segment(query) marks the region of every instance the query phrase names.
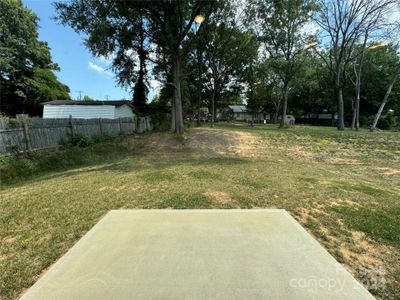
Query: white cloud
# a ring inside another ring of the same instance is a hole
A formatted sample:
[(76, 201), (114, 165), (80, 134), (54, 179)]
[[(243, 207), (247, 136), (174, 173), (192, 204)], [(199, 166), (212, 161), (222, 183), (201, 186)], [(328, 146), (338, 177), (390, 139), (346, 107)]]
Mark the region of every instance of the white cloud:
[(113, 76), (112, 72), (111, 72), (100, 66), (94, 63), (89, 61), (88, 64), (89, 69), (91, 69), (99, 73), (101, 73), (111, 77), (112, 76)]
[(302, 27), (301, 31), (303, 34), (316, 35), (318, 31), (318, 27), (315, 22), (311, 21), (309, 21)]
[(136, 59), (137, 57), (137, 53), (132, 49), (126, 49), (128, 50), (124, 50), (124, 54), (132, 59)]
[(149, 86), (150, 84), (149, 88), (153, 93), (157, 93), (161, 90), (162, 86), (162, 83), (159, 81), (155, 79), (151, 79), (150, 81), (149, 79)]

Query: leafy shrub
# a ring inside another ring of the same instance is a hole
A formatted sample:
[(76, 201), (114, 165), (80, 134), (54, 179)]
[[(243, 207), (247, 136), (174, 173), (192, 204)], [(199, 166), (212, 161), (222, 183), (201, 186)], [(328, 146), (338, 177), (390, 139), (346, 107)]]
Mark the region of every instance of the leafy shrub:
[(376, 126), (380, 129), (387, 130), (394, 129), (396, 126), (397, 125), (396, 118), (393, 113), (389, 112), (381, 116), (378, 122), (378, 126)]
[(79, 133), (72, 136), (70, 141), (72, 146), (82, 147), (86, 147), (92, 144), (93, 143), (92, 139), (89, 136)]
[(151, 114), (151, 121), (155, 130), (158, 131), (167, 131), (170, 129), (171, 125), (171, 116), (169, 113), (165, 113), (161, 111), (158, 111)]
[(86, 147), (92, 144), (93, 144), (93, 140), (88, 136), (84, 134), (80, 133), (76, 133), (78, 134), (70, 135), (69, 135), (67, 139), (64, 139), (60, 140), (59, 144), (67, 148), (70, 147)]

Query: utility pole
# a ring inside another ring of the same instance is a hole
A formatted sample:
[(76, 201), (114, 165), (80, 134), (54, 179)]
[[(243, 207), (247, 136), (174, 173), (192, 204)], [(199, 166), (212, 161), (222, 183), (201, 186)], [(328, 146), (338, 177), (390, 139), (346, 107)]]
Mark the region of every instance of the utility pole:
[(85, 91), (79, 90), (75, 92), (79, 93), (79, 99), (77, 100), (82, 100), (82, 93)]
[(108, 100), (110, 99), (110, 95), (105, 95), (105, 99)]

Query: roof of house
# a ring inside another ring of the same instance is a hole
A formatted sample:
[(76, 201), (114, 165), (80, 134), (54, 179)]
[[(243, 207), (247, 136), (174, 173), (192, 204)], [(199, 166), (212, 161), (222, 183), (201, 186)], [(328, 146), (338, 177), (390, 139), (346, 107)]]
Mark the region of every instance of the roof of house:
[(242, 105), (229, 105), (229, 108), (235, 113), (241, 113), (239, 112), (245, 113), (247, 111), (246, 106)]
[(116, 106), (129, 105), (127, 106), (133, 107), (131, 101), (125, 100), (109, 100), (105, 101), (95, 100), (86, 101), (70, 100), (53, 100), (55, 101), (51, 101), (42, 103), (42, 105), (111, 105)]

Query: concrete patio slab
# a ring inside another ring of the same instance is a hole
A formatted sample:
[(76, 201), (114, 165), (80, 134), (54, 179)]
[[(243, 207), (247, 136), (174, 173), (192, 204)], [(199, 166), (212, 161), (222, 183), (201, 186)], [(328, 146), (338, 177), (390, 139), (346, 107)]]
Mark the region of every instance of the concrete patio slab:
[(66, 254), (46, 272), (42, 278), (23, 295), (22, 299), (227, 299), (374, 299), (366, 290), (284, 210), (266, 210), (121, 210), (111, 211), (96, 225)]

